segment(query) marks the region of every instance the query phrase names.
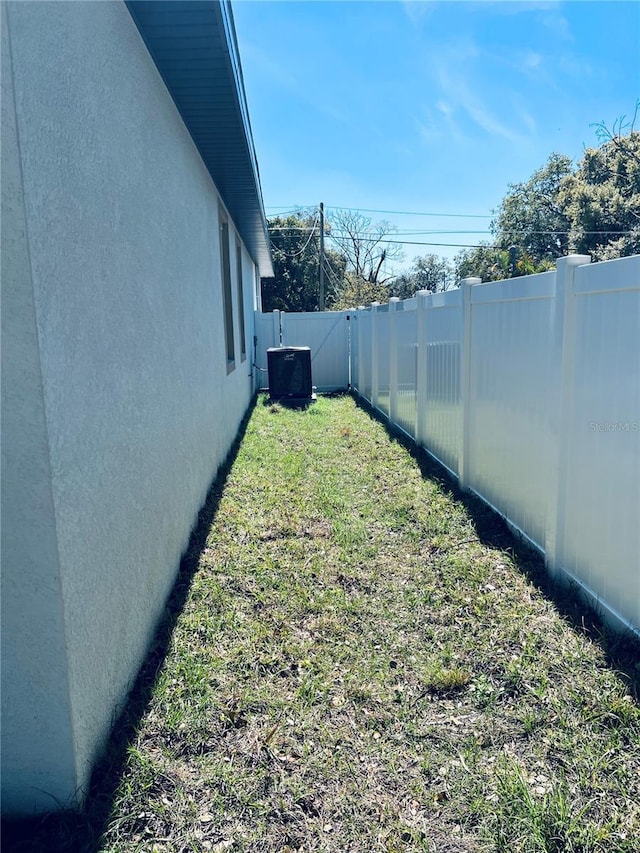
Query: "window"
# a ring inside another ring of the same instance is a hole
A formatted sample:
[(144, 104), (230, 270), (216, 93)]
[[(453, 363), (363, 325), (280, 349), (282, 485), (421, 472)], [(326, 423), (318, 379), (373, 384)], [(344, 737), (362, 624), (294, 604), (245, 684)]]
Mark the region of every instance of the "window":
[(229, 224), (225, 216), (221, 213), (220, 237), (222, 272), (223, 294), (224, 323), (227, 367), (228, 373), (235, 368), (235, 348), (233, 322), (233, 313), (230, 264), (229, 239)]
[(243, 280), (242, 259), (242, 253), (240, 244), (236, 244), (236, 257), (237, 287), (238, 291), (237, 296), (237, 301), (239, 314), (240, 330), (241, 361), (246, 360), (246, 343), (245, 328), (244, 305)]

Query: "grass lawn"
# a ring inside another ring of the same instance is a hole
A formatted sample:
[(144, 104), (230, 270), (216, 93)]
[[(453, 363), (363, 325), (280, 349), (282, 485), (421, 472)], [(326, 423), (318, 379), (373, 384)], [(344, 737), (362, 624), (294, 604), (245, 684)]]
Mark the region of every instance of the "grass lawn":
[(146, 669), (148, 688), (123, 752), (95, 850), (176, 853), (180, 851), (363, 851), (460, 851), (637, 853), (640, 849), (640, 710), (638, 702), (639, 647), (580, 626), (580, 612), (549, 594), (539, 558), (514, 540), (499, 519), (475, 501), (462, 497), (435, 466), (413, 455), (349, 397), (320, 398), (305, 411), (273, 406), (260, 396), (212, 514), (200, 539), (194, 538), (191, 570), (183, 574), (169, 641)]

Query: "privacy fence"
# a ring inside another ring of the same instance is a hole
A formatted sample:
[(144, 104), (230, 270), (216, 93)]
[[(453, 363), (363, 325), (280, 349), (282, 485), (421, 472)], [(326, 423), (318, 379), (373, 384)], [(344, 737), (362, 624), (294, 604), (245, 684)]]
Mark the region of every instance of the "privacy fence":
[(313, 384), (319, 392), (329, 392), (348, 389), (350, 383), (349, 372), (349, 322), (353, 312), (312, 312), (288, 313), (276, 310), (271, 313), (256, 313), (255, 386), (257, 390), (268, 388), (267, 363), (267, 348), (282, 346), (309, 346), (311, 350)]
[(352, 387), (454, 474), (463, 488), (475, 492), (544, 553), (550, 572), (570, 576), (612, 621), (640, 632), (640, 256), (591, 265), (588, 255), (559, 259), (556, 271), (487, 284), (473, 278), (462, 281), (459, 289), (439, 294), (419, 293), (415, 298), (356, 310), (351, 317)]

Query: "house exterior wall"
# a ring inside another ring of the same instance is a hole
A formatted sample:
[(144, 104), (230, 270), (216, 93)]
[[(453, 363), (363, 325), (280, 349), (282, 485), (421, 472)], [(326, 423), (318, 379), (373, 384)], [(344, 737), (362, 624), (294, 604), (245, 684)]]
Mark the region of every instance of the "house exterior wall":
[[(223, 318), (218, 193), (123, 3), (7, 3), (3, 6), (3, 501), (2, 786), (3, 810), (16, 813), (77, 805), (83, 798), (93, 764), (142, 661), (168, 595), (193, 524), (213, 477), (229, 450), (251, 398), (254, 264), (242, 245), (247, 361), (241, 362), (237, 288), (233, 286), (236, 368), (227, 372)], [(234, 283), (237, 233), (230, 220), (230, 258)]]
[[(68, 677), (61, 665), (65, 658), (64, 624), (54, 512), (33, 292), (28, 253), (26, 221), (5, 18), (7, 9), (3, 3), (0, 7), (2, 18), (2, 269), (2, 503), (1, 522), (2, 572), (1, 583), (2, 621), (2, 777), (11, 783), (2, 789), (3, 806), (14, 809), (16, 792), (26, 787), (47, 790), (58, 784), (72, 790), (75, 783), (74, 753), (72, 748)], [(38, 720), (39, 738), (23, 737), (27, 730), (34, 727)], [(48, 706), (48, 714), (39, 719), (35, 709)]]

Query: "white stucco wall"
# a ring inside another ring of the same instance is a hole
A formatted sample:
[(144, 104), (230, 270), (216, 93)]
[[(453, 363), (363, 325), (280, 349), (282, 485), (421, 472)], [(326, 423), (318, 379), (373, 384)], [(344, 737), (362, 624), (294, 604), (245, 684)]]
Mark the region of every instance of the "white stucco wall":
[[(168, 594), (191, 529), (211, 481), (230, 448), (251, 397), (254, 265), (243, 246), (247, 361), (240, 363), (238, 308), (235, 303), (236, 370), (226, 373), (218, 220), (219, 196), (123, 2), (3, 3), (3, 296), (2, 798), (4, 810), (27, 812), (80, 802), (93, 764), (142, 659)], [(235, 232), (230, 228), (232, 276), (235, 283)]]

